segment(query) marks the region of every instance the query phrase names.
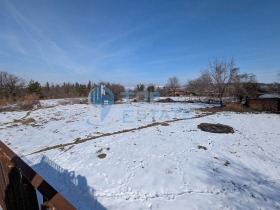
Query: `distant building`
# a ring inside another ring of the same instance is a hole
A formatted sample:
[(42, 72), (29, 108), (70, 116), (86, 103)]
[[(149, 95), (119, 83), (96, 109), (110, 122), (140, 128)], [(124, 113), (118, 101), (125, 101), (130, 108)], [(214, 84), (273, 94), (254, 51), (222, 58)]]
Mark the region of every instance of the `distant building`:
[(174, 96), (186, 96), (186, 92), (182, 89), (180, 88), (178, 88), (176, 89), (174, 94), (176, 95)]
[(279, 94), (265, 94), (263, 95), (262, 95), (258, 98), (246, 98), (246, 103), (236, 102), (231, 102), (226, 104), (227, 107), (237, 109), (241, 109), (247, 107), (254, 110), (263, 111), (269, 111), (276, 112), (280, 111), (280, 98)]
[(272, 94), (265, 94), (256, 99), (249, 99), (247, 100), (247, 104), (251, 109), (263, 111), (280, 111), (280, 99), (279, 94), (277, 98), (276, 95)]

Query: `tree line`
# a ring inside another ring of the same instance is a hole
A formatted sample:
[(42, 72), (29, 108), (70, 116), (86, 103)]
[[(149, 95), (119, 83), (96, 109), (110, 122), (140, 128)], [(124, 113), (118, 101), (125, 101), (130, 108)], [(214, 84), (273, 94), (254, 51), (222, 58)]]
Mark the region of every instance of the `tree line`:
[(240, 74), (239, 68), (237, 68), (233, 57), (229, 60), (219, 59), (215, 59), (209, 62), (209, 63), (205, 70), (202, 71), (200, 76), (193, 80), (187, 82), (186, 89), (195, 93), (198, 95), (210, 95), (218, 97), (220, 102), (221, 106), (223, 105), (223, 98), (226, 96), (231, 96), (239, 98), (240, 102), (245, 98), (249, 97), (254, 98), (261, 94), (261, 88), (257, 81), (256, 76), (250, 73), (246, 73)]
[(103, 82), (95, 83), (90, 81), (86, 84), (75, 82), (76, 83), (65, 82), (62, 84), (55, 84), (47, 82), (43, 87), (38, 81), (32, 80), (26, 85), (23, 79), (15, 75), (11, 74), (7, 72), (0, 72), (0, 100), (7, 102), (15, 102), (21, 100), (27, 96), (32, 96), (38, 99), (47, 99), (68, 98), (83, 97), (87, 97), (91, 90), (99, 85), (104, 85), (110, 89), (113, 93), (116, 101), (120, 99), (121, 95), (120, 93), (125, 91), (125, 87), (123, 85), (114, 83), (107, 82)]
[[(188, 81), (185, 85), (181, 85), (179, 77), (170, 77), (167, 82), (163, 87), (156, 87), (153, 83), (146, 86), (143, 84), (137, 84), (135, 88), (131, 91), (140, 92), (146, 91), (149, 92), (160, 92), (160, 96), (175, 96), (178, 89), (180, 89), (190, 94), (198, 96), (209, 96), (219, 98), (221, 106), (223, 103), (223, 98), (226, 96), (237, 97), (241, 101), (245, 98), (254, 98), (265, 92), (271, 92), (280, 93), (280, 83), (274, 83), (269, 86), (263, 86), (259, 83), (258, 83), (255, 75), (250, 73), (241, 73), (235, 63), (234, 58), (228, 60), (222, 59), (213, 59), (200, 74), (197, 78)], [(116, 100), (118, 100), (122, 97), (121, 92), (125, 92), (125, 87), (121, 84), (106, 82), (95, 83), (89, 80), (87, 84), (65, 82), (62, 84), (55, 84), (47, 82), (43, 87), (38, 81), (32, 80), (26, 85), (23, 79), (7, 72), (0, 72), (0, 100), (3, 101), (3, 100), (11, 102), (16, 101), (31, 95), (40, 99), (70, 98), (77, 97), (86, 97), (92, 89), (99, 85), (104, 85), (112, 91)], [(280, 73), (278, 73), (279, 81), (280, 79)]]
[[(223, 97), (233, 97), (238, 98), (240, 102), (245, 101), (249, 98), (256, 98), (260, 95), (267, 92), (272, 93), (280, 93), (280, 83), (273, 83), (268, 85), (264, 85), (258, 82), (255, 75), (251, 73), (240, 73), (240, 69), (236, 66), (234, 58), (228, 60), (216, 58), (209, 62), (205, 69), (201, 71), (200, 75), (196, 78), (188, 81), (185, 85), (181, 86), (179, 79), (180, 78), (174, 77), (169, 78), (166, 84), (163, 89), (165, 94), (167, 93), (168, 95), (175, 96), (177, 90), (183, 87), (185, 92), (191, 95), (202, 96), (215, 97), (219, 99), (221, 106), (223, 106)], [(278, 78), (280, 82), (280, 73), (278, 73)]]

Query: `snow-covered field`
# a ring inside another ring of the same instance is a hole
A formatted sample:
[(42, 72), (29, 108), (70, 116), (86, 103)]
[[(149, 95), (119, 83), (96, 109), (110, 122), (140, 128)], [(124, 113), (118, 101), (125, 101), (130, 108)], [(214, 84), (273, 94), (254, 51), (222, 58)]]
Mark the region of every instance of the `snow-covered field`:
[[(194, 109), (205, 107), (205, 104), (185, 103), (145, 103), (119, 104), (112, 107), (104, 122), (99, 122), (97, 110), (84, 104), (61, 104), (54, 101), (42, 101), (43, 108), (27, 112), (10, 112), (0, 113), (0, 139), (17, 153), (78, 209), (211, 209), (280, 209), (280, 115), (274, 114), (259, 114), (222, 112), (210, 115)], [(196, 127), (201, 123), (219, 123), (231, 126), (236, 130), (233, 134), (217, 134), (204, 132)], [(198, 146), (204, 146), (207, 150), (199, 149)]]

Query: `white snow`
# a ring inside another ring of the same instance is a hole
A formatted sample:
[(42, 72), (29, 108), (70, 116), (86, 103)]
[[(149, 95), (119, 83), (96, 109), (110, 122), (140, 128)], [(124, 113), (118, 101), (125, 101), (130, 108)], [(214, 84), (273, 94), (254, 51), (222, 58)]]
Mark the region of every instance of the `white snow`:
[(263, 99), (268, 98), (280, 98), (280, 94), (274, 93), (270, 93), (272, 94), (264, 94), (258, 97), (261, 98), (265, 98)]
[[(100, 122), (96, 115), (98, 110), (90, 109), (88, 105), (79, 104), (71, 105), (54, 105), (55, 107), (35, 110), (30, 112), (8, 112), (0, 114), (0, 139), (7, 144), (27, 162), (78, 209), (255, 209), (280, 209), (280, 123), (280, 115), (274, 114), (258, 114), (222, 112), (202, 117), (202, 112), (193, 109), (205, 107), (205, 104), (185, 103), (133, 103), (129, 105), (121, 104), (113, 106), (104, 122)], [(231, 134), (217, 134), (204, 132), (196, 127), (201, 123), (220, 123), (234, 127), (235, 133)], [(45, 148), (66, 143), (74, 143), (67, 146), (33, 154), (32, 153)], [(35, 122), (23, 125), (18, 119), (34, 118)], [(168, 124), (142, 127), (153, 123), (169, 121)], [(107, 155), (103, 160), (96, 156), (103, 153)], [(81, 143), (73, 144), (79, 139), (89, 139)], [(187, 112), (187, 119), (175, 121), (175, 118), (183, 118)], [(197, 145), (205, 146), (208, 150), (198, 149)], [(103, 135), (102, 137), (90, 140), (91, 137)], [(129, 131), (128, 129), (138, 128), (142, 128)], [(111, 134), (118, 131), (125, 131), (119, 133)]]
[(71, 104), (84, 101), (87, 101), (87, 98), (66, 98), (64, 99), (52, 99), (40, 100), (40, 105), (43, 107), (51, 107), (66, 104)]

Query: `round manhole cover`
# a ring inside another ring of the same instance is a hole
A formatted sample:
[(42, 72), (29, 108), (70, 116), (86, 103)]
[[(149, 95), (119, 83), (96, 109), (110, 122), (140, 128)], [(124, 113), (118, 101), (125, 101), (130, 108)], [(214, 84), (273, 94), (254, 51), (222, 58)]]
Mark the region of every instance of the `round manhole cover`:
[(226, 125), (220, 124), (218, 124), (202, 123), (197, 126), (197, 127), (203, 131), (207, 132), (216, 133), (234, 133), (234, 129), (231, 127)]

